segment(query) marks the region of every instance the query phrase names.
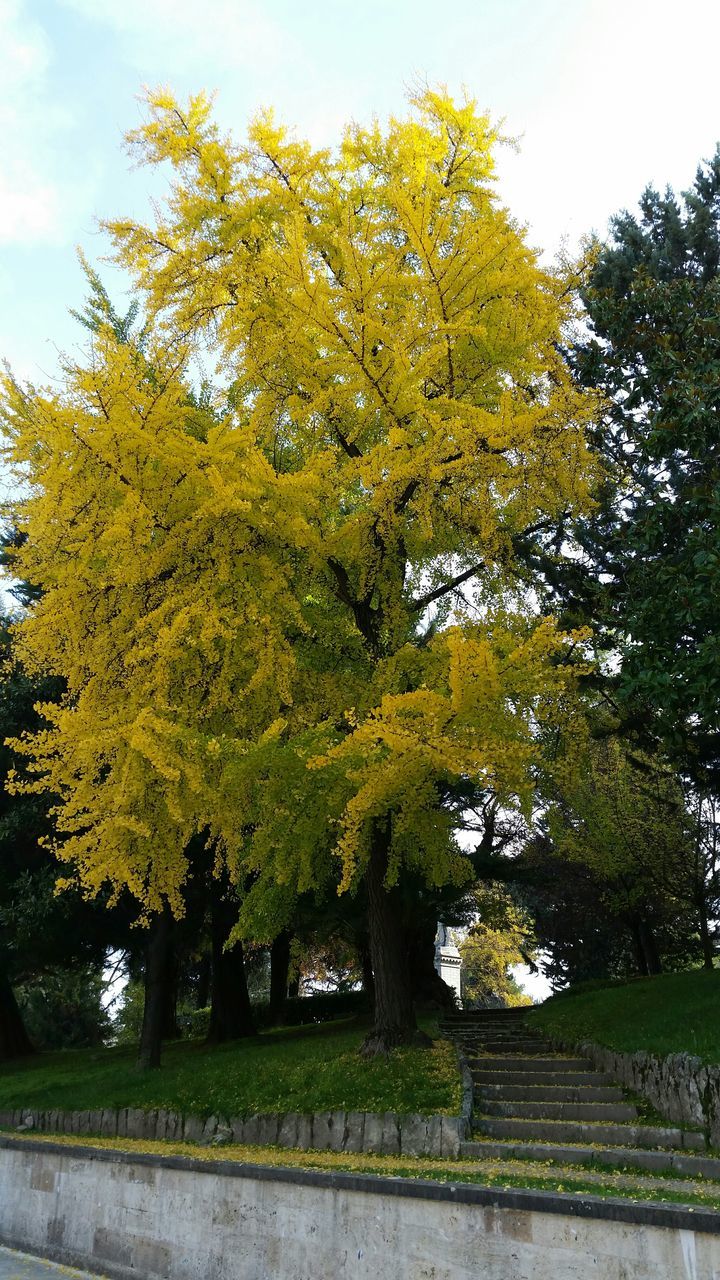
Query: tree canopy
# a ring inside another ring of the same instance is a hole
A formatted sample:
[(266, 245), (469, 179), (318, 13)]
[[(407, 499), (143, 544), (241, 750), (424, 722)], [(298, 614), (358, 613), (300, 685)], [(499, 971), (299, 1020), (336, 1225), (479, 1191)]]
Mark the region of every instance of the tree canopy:
[[(566, 522), (590, 510), (594, 470), (585, 438), (596, 400), (577, 386), (562, 356), (561, 341), (574, 306), (564, 279), (542, 268), (492, 189), (497, 132), (475, 107), (429, 91), (413, 101), (407, 119), (347, 127), (337, 151), (315, 150), (263, 116), (240, 143), (220, 135), (203, 96), (183, 108), (166, 93), (150, 95), (148, 121), (130, 140), (142, 162), (173, 168), (172, 192), (152, 225), (120, 220), (109, 225), (118, 261), (132, 274), (145, 317), (141, 336), (93, 312), (88, 357), (67, 364), (61, 390), (6, 385), (4, 420), (9, 456), (25, 486), (14, 516), (22, 533), (15, 569), (42, 592), (18, 633), (27, 667), (62, 673), (68, 693), (42, 707), (47, 726), (21, 740), (30, 773), (15, 784), (56, 794), (57, 851), (88, 891), (130, 889), (148, 913), (182, 909), (190, 841), (204, 835), (245, 894), (238, 929), (243, 935), (269, 941), (283, 928), (297, 894), (340, 889), (366, 893), (376, 1004), (374, 1047), (384, 1048), (414, 1035), (414, 1016), (392, 894), (408, 874), (435, 886), (468, 881), (472, 868), (455, 835), (462, 785), (529, 807), (543, 727), (569, 716), (583, 633), (566, 634), (531, 604), (532, 548), (560, 544)], [(209, 351), (217, 366), (215, 389), (193, 387), (194, 358)]]

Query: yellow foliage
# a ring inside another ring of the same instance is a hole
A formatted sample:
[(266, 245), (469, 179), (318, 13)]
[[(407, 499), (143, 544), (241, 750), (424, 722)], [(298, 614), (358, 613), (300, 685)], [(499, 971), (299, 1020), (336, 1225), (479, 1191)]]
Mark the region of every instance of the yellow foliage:
[[(419, 867), (431, 883), (462, 879), (467, 867), (437, 802), (437, 779), (473, 777), (513, 802), (529, 804), (539, 724), (568, 714), (573, 679), (563, 657), (579, 638), (559, 635), (551, 619), (522, 620), (488, 608), (479, 622), (461, 608), (429, 644), (421, 636), (428, 603), (451, 594), (453, 578), (474, 571), (488, 599), (517, 582), (517, 541), (589, 507), (593, 478), (584, 435), (595, 401), (573, 385), (556, 347), (571, 308), (562, 281), (542, 269), (492, 188), (496, 132), (474, 106), (431, 91), (414, 99), (408, 119), (348, 127), (337, 151), (315, 150), (264, 115), (253, 121), (244, 143), (221, 137), (203, 95), (183, 107), (164, 89), (148, 96), (149, 119), (130, 139), (143, 163), (172, 165), (173, 189), (155, 224), (110, 223), (117, 260), (130, 272), (147, 312), (151, 337), (142, 347), (100, 327), (85, 361), (67, 369), (61, 391), (5, 386), (6, 453), (27, 493), (12, 515), (26, 537), (14, 570), (42, 589), (42, 597), (18, 629), (23, 660), (66, 677), (67, 697), (45, 711), (48, 727), (22, 743), (30, 774), (13, 785), (51, 789), (57, 797), (58, 853), (76, 868), (88, 892), (127, 886), (152, 911), (167, 897), (180, 912), (187, 842), (205, 831), (232, 863), (298, 891), (328, 879), (335, 849), (346, 888), (362, 869), (373, 818), (394, 814), (389, 880), (404, 863)], [(197, 342), (211, 343), (226, 390), (207, 405), (190, 395), (191, 358)]]

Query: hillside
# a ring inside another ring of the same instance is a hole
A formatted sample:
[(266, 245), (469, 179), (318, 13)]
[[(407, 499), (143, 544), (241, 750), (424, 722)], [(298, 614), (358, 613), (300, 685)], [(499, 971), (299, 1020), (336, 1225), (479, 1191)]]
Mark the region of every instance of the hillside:
[[(91, 1110), (105, 1108), (166, 1108), (188, 1114), (232, 1115), (273, 1111), (316, 1111), (336, 1109), (452, 1114), (460, 1109), (461, 1087), (455, 1052), (448, 1040), (437, 1040), (431, 1051), (411, 1047), (367, 1063), (357, 1052), (367, 1026), (354, 1021), (280, 1030), (222, 1046), (209, 1047), (195, 1041), (166, 1045), (160, 1070), (140, 1073), (136, 1066), (136, 1051), (125, 1047), (49, 1053), (0, 1066), (0, 1109), (24, 1107), (43, 1109)], [(437, 1024), (426, 1020), (425, 1028), (437, 1036)]]
[(568, 991), (552, 997), (528, 1014), (528, 1021), (539, 1031), (567, 1043), (592, 1041), (626, 1053), (644, 1049), (659, 1056), (682, 1052), (690, 1053), (709, 1063), (720, 1063), (720, 971), (697, 970), (634, 980), (625, 984), (590, 990)]

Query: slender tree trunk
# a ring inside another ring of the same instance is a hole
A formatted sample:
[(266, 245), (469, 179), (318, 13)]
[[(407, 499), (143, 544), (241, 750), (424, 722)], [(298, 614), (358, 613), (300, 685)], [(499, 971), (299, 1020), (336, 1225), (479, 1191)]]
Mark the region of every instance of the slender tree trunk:
[(226, 950), (225, 945), (237, 918), (236, 907), (230, 895), (227, 877), (221, 879), (213, 878), (210, 885), (211, 905), (212, 973), (211, 990), (211, 1010), (207, 1041), (211, 1043), (221, 1043), (254, 1035), (256, 1031), (247, 984), (242, 943), (238, 941)]
[(417, 1029), (402, 921), (401, 905), (397, 891), (387, 890), (384, 884), (388, 863), (389, 823), (375, 823), (370, 856), (364, 879), (367, 896), (370, 952), (374, 981), (375, 999), (374, 1026), (360, 1050), (367, 1057), (388, 1053), (396, 1046), (416, 1042), (431, 1043)]
[(207, 1008), (210, 1000), (211, 978), (212, 967), (210, 954), (206, 953), (201, 958), (198, 967), (198, 976), (197, 987), (195, 997), (195, 1006), (197, 1010)]
[(629, 922), (629, 927), (632, 939), (633, 947), (637, 969), (640, 976), (648, 976), (649, 971), (647, 966), (647, 962), (642, 942), (641, 923), (637, 917), (633, 917)]
[(647, 968), (647, 974), (652, 975), (662, 974), (662, 964), (653, 930), (650, 924), (641, 918), (639, 926), (639, 934)]
[(9, 979), (0, 959), (0, 1061), (5, 1061), (29, 1055), (35, 1051), (25, 1028), (22, 1017)]
[(163, 1004), (161, 1037), (163, 1041), (170, 1041), (180, 1039), (181, 1033), (177, 1018), (179, 967), (178, 957), (174, 940), (174, 923), (171, 918), (170, 925), (170, 934), (167, 951), (167, 969), (165, 981), (163, 987)]
[(714, 968), (714, 949), (712, 939), (710, 935), (706, 903), (703, 898), (699, 904), (699, 919), (700, 933), (703, 956), (703, 968), (711, 970)]
[(283, 930), (273, 941), (270, 953), (270, 990), (269, 1003), (270, 1025), (281, 1025), (284, 1019), (285, 1004), (288, 992), (288, 979), (290, 960), (290, 951), (291, 935), (287, 930)]
[(300, 977), (298, 975), (288, 981), (288, 997), (293, 999), (299, 997), (300, 983)]
[(161, 1059), (161, 1047), (168, 1006), (168, 987), (171, 981), (172, 915), (167, 905), (155, 919), (150, 927), (146, 950), (145, 976), (144, 980), (145, 994), (143, 1020), (138, 1059), (138, 1066), (143, 1070), (159, 1068)]

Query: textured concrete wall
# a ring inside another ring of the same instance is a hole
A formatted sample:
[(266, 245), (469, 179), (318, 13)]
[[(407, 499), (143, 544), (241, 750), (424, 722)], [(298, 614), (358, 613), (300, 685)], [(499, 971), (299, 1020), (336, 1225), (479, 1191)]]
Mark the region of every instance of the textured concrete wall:
[(712, 1147), (720, 1149), (720, 1067), (703, 1064), (699, 1058), (686, 1054), (675, 1054), (662, 1058), (641, 1051), (631, 1054), (618, 1052), (592, 1043), (585, 1043), (572, 1048), (582, 1055), (590, 1058), (598, 1069), (609, 1073), (621, 1084), (648, 1099), (664, 1117), (677, 1123), (703, 1128)]
[(672, 1280), (716, 1280), (720, 1273), (720, 1214), (522, 1191), (494, 1191), (482, 1188), (192, 1161), (174, 1157), (137, 1156), (14, 1139), (0, 1139), (0, 1241), (123, 1280), (268, 1280), (475, 1280)]

